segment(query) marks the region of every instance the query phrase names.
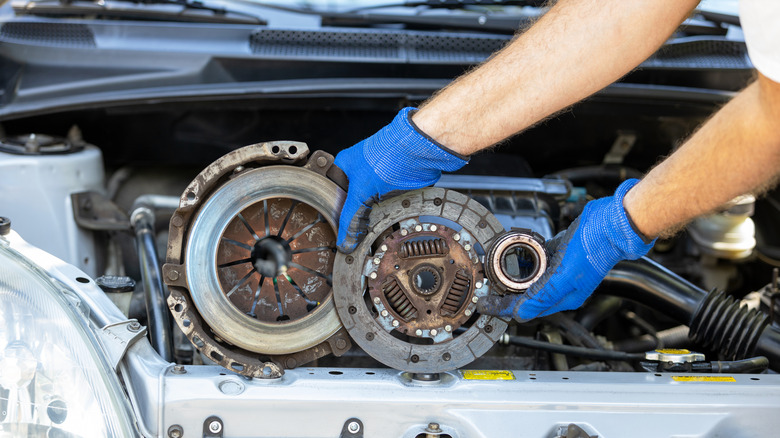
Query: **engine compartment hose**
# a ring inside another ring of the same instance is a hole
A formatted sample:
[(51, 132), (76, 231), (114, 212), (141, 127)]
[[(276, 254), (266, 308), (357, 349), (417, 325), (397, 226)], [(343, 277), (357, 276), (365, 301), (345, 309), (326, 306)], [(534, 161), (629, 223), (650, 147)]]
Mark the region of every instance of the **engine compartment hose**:
[(688, 336), (689, 326), (681, 325), (656, 332), (657, 340), (649, 335), (644, 335), (638, 338), (622, 340), (614, 343), (614, 349), (627, 352), (643, 352), (659, 348), (658, 341), (662, 344), (663, 348), (680, 348), (687, 347), (692, 342)]
[(769, 367), (769, 360), (763, 356), (734, 361), (714, 361), (710, 362), (711, 368), (709, 372), (718, 373), (759, 373), (765, 370)]
[(540, 341), (524, 337), (504, 334), (499, 342), (501, 343), (546, 351), (553, 353), (568, 355), (594, 360), (621, 361), (632, 361), (643, 360), (646, 356), (642, 353), (630, 353), (608, 350), (601, 350), (593, 348), (580, 347)]
[(742, 358), (755, 354), (767, 357), (772, 369), (780, 371), (780, 331), (766, 324), (766, 317), (757, 312), (752, 312), (737, 306), (735, 311), (723, 298), (711, 297), (707, 301), (708, 293), (648, 258), (644, 257), (637, 260), (619, 262), (607, 275), (598, 292), (630, 299), (665, 314), (680, 323), (692, 327), (696, 322), (697, 328), (692, 330), (689, 336), (697, 335), (698, 342), (707, 342), (713, 349), (727, 353), (734, 353), (738, 359), (743, 354)]
[(747, 357), (753, 352), (758, 339), (768, 322), (768, 316), (756, 309), (748, 309), (733, 298), (720, 291), (713, 291), (704, 298), (692, 318), (690, 326), (689, 337), (704, 347), (716, 350), (723, 356), (731, 360)]

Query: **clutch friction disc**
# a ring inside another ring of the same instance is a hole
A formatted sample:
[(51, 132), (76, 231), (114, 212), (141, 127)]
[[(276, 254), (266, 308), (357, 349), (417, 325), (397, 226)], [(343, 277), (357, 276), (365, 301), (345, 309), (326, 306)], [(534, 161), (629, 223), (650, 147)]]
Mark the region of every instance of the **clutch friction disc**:
[(500, 318), (475, 314), (477, 298), (493, 293), (484, 272), (483, 262), (489, 242), (504, 230), (496, 218), (482, 205), (455, 191), (437, 188), (428, 188), (407, 193), (380, 203), (373, 208), (367, 236), (351, 255), (337, 253), (334, 268), (334, 299), (341, 322), (357, 344), (372, 357), (393, 368), (414, 373), (438, 373), (465, 366), (487, 351), (504, 333), (508, 323)]

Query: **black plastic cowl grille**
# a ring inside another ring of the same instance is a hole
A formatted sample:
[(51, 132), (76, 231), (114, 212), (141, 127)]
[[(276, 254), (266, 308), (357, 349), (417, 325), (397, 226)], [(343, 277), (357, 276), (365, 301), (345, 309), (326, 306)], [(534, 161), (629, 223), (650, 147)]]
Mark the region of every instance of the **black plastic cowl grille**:
[(745, 42), (713, 39), (706, 40), (688, 41), (668, 44), (664, 46), (655, 54), (642, 64), (643, 67), (686, 68), (699, 69), (749, 69), (753, 67), (749, 58)]
[(363, 30), (292, 30), (262, 29), (250, 35), (250, 45), (252, 52), (259, 55), (275, 57), (363, 59), (372, 59), (401, 62), (427, 61), (450, 62), (480, 62), (509, 42), (509, 37), (490, 35), (468, 35), (448, 33), (405, 32), (369, 29)]
[(93, 31), (89, 27), (83, 24), (73, 23), (8, 22), (3, 24), (0, 28), (0, 41), (7, 42), (14, 42), (28, 44), (37, 44), (49, 46), (76, 47), (96, 47)]

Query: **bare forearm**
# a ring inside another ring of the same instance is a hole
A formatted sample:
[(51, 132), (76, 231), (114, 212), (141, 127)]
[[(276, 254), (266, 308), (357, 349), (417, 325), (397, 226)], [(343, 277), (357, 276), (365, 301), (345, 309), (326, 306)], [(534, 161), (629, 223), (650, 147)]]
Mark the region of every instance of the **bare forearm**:
[(469, 154), (490, 146), (526, 128), (597, 91), (618, 79), (644, 60), (662, 44), (698, 2), (698, 0), (666, 0), (649, 2), (645, 0), (561, 0), (535, 25), (481, 67), (462, 77), (425, 104), (413, 119), (420, 129), (441, 143), (462, 154)]
[(678, 150), (655, 168), (625, 196), (624, 206), (639, 230), (648, 236), (664, 235), (666, 231), (689, 221), (695, 217), (713, 210), (739, 195), (750, 192), (772, 180), (780, 170), (780, 85), (761, 76), (757, 81), (744, 90), (716, 114)]

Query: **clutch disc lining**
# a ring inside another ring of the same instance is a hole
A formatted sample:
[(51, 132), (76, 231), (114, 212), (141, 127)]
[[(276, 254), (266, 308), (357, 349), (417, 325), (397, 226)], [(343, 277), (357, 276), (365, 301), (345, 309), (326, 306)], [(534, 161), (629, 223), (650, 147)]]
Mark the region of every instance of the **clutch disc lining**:
[[(371, 356), (392, 368), (415, 373), (438, 373), (462, 367), (486, 352), (504, 333), (508, 323), (499, 318), (475, 313), (477, 298), (492, 293), (483, 269), (484, 254), (489, 241), (504, 230), (496, 218), (482, 205), (455, 191), (436, 188), (428, 188), (407, 193), (376, 205), (370, 216), (370, 228), (366, 237), (351, 255), (337, 253), (334, 268), (334, 298), (339, 317), (352, 338)], [(455, 333), (460, 326), (468, 327), (462, 334)]]

